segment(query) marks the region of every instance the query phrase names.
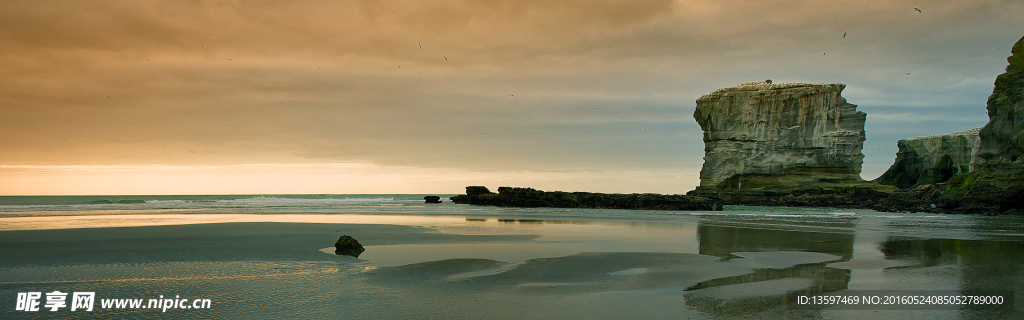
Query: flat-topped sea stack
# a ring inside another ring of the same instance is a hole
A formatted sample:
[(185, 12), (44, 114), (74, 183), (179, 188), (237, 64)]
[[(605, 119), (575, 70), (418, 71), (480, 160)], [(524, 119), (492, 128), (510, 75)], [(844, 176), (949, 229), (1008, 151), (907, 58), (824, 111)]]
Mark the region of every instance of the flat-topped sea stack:
[(763, 187), (767, 184), (775, 186), (819, 180), (826, 177), (828, 181), (845, 180), (858, 180), (864, 155), (860, 153), (865, 139), (864, 125), (867, 114), (856, 110), (857, 106), (849, 103), (841, 96), (845, 84), (810, 84), (800, 83), (778, 84), (757, 82), (717, 90), (698, 99), (694, 117), (704, 132), (705, 154), (703, 167), (700, 173), (700, 186), (730, 189), (741, 189)]
[(687, 194), (713, 198), (727, 204), (860, 207), (886, 194), (860, 178), (866, 114), (855, 110), (857, 106), (849, 103), (841, 95), (845, 84), (773, 83), (766, 81), (749, 83), (716, 90), (697, 99), (694, 117), (704, 132), (705, 154), (703, 167), (700, 173), (700, 187)]
[(980, 148), (979, 128), (969, 130), (937, 135), (902, 139), (897, 142), (898, 150), (894, 164), (883, 174), (873, 181), (877, 183), (895, 186), (904, 189), (926, 184), (944, 182), (957, 175), (964, 174), (977, 170), (980, 164), (978, 155)]

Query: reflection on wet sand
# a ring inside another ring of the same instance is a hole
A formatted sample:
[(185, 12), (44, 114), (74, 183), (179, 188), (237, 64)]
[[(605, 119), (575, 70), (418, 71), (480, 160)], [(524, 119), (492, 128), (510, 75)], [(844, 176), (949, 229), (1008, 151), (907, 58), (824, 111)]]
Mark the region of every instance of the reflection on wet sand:
[[(640, 290), (680, 290), (681, 298), (691, 310), (712, 314), (725, 315), (783, 309), (798, 295), (832, 292), (847, 289), (851, 270), (826, 267), (827, 263), (849, 261), (853, 255), (853, 235), (842, 233), (814, 233), (778, 230), (763, 230), (724, 226), (698, 225), (699, 253), (641, 252), (589, 252), (549, 258), (535, 258), (518, 265), (487, 259), (450, 259), (374, 269), (366, 272), (367, 282), (379, 285), (403, 287), (446, 288), (447, 292), (499, 293), (531, 296), (552, 295), (568, 296)], [(554, 224), (579, 223), (575, 221), (520, 219), (497, 219), (502, 224)], [(819, 311), (810, 310), (801, 313), (814, 314)]]
[[(918, 261), (913, 265), (890, 268), (904, 272), (926, 272), (930, 270), (952, 270), (954, 283), (949, 284), (959, 290), (1013, 290), (1018, 298), (1024, 296), (1024, 267), (1024, 241), (974, 240), (948, 239), (911, 239), (891, 237), (886, 241), (880, 244), (879, 249), (887, 259), (900, 259)], [(1015, 310), (981, 310), (967, 308), (960, 310), (964, 319), (1006, 319), (1015, 318)], [(1015, 308), (1020, 309), (1020, 301)]]
[[(795, 300), (796, 296), (832, 292), (847, 289), (850, 278), (850, 270), (828, 268), (825, 261), (799, 264), (786, 268), (759, 268), (747, 274), (704, 281), (687, 288), (686, 304), (693, 309), (717, 315), (734, 315), (741, 310), (746, 314), (780, 308)], [(784, 251), (828, 254), (836, 257), (832, 262), (850, 260), (853, 255), (854, 238), (852, 234), (755, 229), (709, 225), (701, 223), (697, 227), (700, 254), (720, 257), (724, 259), (737, 259), (737, 252), (753, 252), (774, 253), (767, 256), (790, 261), (794, 259), (778, 253)], [(746, 296), (736, 297), (737, 292), (745, 292)]]

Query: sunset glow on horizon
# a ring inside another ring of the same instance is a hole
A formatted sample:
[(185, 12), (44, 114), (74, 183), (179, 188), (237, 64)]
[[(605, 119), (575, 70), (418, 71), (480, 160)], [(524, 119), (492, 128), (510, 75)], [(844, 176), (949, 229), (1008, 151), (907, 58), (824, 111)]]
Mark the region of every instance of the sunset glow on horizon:
[(552, 191), (685, 193), (698, 185), (703, 153), (702, 133), (692, 116), (697, 97), (717, 89), (751, 81), (846, 83), (845, 98), (867, 114), (863, 179), (874, 179), (894, 162), (897, 139), (973, 129), (987, 123), (985, 104), (996, 75), (1003, 73), (1011, 45), (1024, 34), (1024, 1), (961, 1), (705, 1), (701, 0), (587, 1), (327, 1), (273, 2), (156, 0), (123, 2), (5, 1), (0, 6), (0, 139), (0, 195), (459, 193), (468, 185), (532, 187)]

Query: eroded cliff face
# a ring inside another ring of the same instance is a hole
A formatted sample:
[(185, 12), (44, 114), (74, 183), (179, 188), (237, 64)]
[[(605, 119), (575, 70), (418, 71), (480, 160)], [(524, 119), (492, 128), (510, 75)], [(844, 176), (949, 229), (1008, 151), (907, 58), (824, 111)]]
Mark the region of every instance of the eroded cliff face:
[[(762, 183), (785, 184), (787, 176), (826, 177), (830, 180), (858, 180), (863, 158), (861, 151), (865, 138), (864, 125), (867, 114), (855, 110), (857, 105), (849, 104), (841, 95), (845, 84), (773, 84), (765, 82), (748, 84), (717, 90), (698, 99), (694, 117), (704, 132), (705, 151), (704, 164), (700, 174), (701, 186), (734, 189), (746, 189), (753, 186), (751, 181), (761, 179)], [(749, 182), (744, 186), (744, 178)]]
[(1004, 74), (999, 75), (995, 81), (993, 93), (988, 99), (987, 108), (990, 121), (981, 129), (981, 150), (980, 155), (989, 167), (1001, 167), (1024, 168), (1024, 36), (1014, 44), (1011, 50), (1011, 56), (1007, 59), (1009, 63)]
[(874, 182), (898, 187), (904, 189), (920, 185), (944, 182), (956, 175), (969, 173), (977, 169), (979, 164), (978, 157), (980, 146), (979, 128), (946, 134), (911, 138), (899, 140), (897, 144), (899, 149), (894, 164), (883, 174), (877, 178)]
[(987, 109), (990, 120), (979, 132), (979, 149), (977, 162), (969, 172), (952, 176), (949, 180), (932, 184), (918, 183), (922, 185), (895, 193), (891, 196), (878, 202), (875, 210), (888, 211), (919, 211), (953, 213), (1014, 214), (1024, 214), (1024, 38), (1020, 38), (1012, 48), (1006, 73), (997, 76), (992, 94), (987, 101)]

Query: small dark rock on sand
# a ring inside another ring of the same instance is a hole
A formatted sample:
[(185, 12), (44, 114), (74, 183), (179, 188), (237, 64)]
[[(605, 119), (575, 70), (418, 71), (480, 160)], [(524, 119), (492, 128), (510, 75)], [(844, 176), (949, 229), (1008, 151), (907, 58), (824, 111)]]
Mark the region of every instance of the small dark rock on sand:
[(363, 247), (357, 240), (352, 237), (347, 235), (344, 235), (339, 238), (335, 244), (336, 249), (335, 253), (338, 255), (346, 255), (358, 258), (359, 255), (365, 251)]
[(425, 199), (425, 203), (441, 203), (440, 197), (438, 196), (425, 196), (424, 199)]

